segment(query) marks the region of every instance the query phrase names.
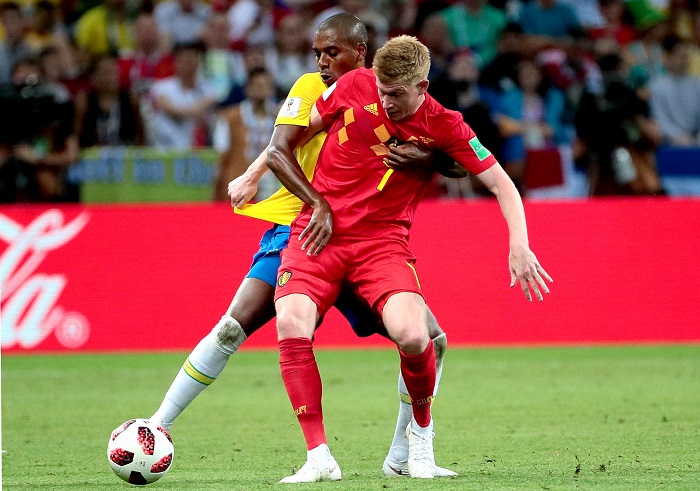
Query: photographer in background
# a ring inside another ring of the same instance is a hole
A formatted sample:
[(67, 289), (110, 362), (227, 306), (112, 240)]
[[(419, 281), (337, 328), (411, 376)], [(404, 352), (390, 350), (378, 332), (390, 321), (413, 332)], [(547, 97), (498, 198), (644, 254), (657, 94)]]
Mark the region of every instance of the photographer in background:
[(654, 153), (661, 140), (661, 133), (655, 120), (650, 116), (647, 104), (627, 82), (623, 70), (623, 63), (619, 53), (614, 52), (601, 55), (598, 62), (602, 72), (602, 86), (600, 90), (588, 89), (582, 95), (575, 118), (578, 141), (577, 166), (587, 169), (591, 186), (591, 196), (622, 194), (651, 195), (664, 193), (655, 166)]
[(0, 86), (0, 106), (8, 117), (0, 118), (0, 202), (42, 202), (79, 201), (78, 186), (67, 181), (67, 170), (78, 158), (78, 141), (73, 129), (73, 102), (60, 94), (50, 85), (44, 84), (39, 61), (33, 58), (18, 60), (13, 67), (11, 83)]

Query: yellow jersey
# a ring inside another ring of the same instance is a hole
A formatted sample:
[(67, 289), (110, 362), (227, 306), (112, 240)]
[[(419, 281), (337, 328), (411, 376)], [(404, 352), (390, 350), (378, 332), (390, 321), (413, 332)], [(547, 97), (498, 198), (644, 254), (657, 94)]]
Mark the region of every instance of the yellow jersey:
[[(295, 82), (277, 116), (275, 126), (282, 124), (309, 127), (311, 109), (318, 98), (327, 89), (318, 72), (304, 74)], [(303, 201), (283, 187), (268, 198), (257, 203), (244, 205), (241, 209), (233, 208), (235, 213), (260, 219), (282, 225), (289, 225), (296, 218), (303, 206)], [(297, 159), (307, 179), (311, 182), (320, 151), (326, 138), (326, 132), (321, 132), (296, 151)]]

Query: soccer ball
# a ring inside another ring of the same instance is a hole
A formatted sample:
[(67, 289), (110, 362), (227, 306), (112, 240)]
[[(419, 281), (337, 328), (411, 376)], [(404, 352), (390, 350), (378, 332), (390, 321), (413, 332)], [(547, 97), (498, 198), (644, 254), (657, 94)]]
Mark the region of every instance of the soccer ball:
[(132, 419), (125, 422), (113, 431), (108, 442), (107, 455), (112, 470), (122, 479), (132, 484), (145, 485), (156, 481), (165, 475), (172, 463), (174, 456), (174, 448), (171, 437), (166, 429), (154, 422), (144, 419)]

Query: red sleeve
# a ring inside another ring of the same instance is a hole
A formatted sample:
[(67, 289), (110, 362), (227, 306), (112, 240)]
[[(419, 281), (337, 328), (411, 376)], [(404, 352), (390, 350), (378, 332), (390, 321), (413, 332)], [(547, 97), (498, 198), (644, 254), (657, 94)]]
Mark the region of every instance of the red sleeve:
[(338, 114), (342, 113), (346, 108), (344, 104), (349, 98), (346, 91), (350, 90), (357, 73), (356, 70), (342, 76), (332, 85), (325, 90), (316, 102), (316, 107), (325, 125), (327, 125), (333, 122)]
[(437, 119), (438, 123), (434, 125), (440, 129), (432, 133), (441, 136), (438, 147), (475, 176), (498, 162), (490, 151), (480, 143), (477, 136), (469, 125), (465, 123), (461, 114), (454, 111), (447, 111)]

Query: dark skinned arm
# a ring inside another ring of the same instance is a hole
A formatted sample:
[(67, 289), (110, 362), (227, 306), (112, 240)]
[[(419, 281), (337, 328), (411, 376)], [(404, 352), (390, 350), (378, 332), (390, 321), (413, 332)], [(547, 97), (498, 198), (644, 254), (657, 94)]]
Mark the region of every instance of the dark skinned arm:
[[(305, 136), (307, 128), (291, 125), (277, 125), (274, 130), (268, 150), (267, 165), (286, 189), (295, 195), (311, 207), (313, 211), (310, 222), (300, 235), (299, 240), (305, 240), (301, 250), (307, 250), (307, 255), (318, 255), (329, 241), (332, 234), (332, 215), (330, 206), (323, 196), (312, 186), (306, 177), (293, 152)], [(308, 133), (318, 131), (310, 125)]]
[(393, 137), (389, 142), (388, 149), (388, 153), (385, 159), (387, 165), (392, 168), (399, 170), (424, 169), (431, 169), (449, 178), (460, 178), (468, 175), (466, 170), (447, 155), (442, 152), (431, 150), (409, 142), (401, 142)]

